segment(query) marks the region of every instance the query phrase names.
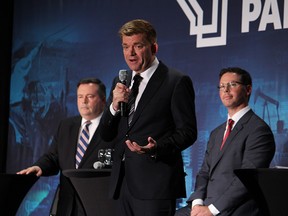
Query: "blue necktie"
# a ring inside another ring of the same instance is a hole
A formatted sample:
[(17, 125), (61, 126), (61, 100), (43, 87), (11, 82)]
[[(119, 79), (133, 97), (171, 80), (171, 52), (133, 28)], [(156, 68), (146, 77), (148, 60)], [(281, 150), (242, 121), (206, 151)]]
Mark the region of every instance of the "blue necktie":
[(89, 126), (91, 123), (92, 122), (88, 121), (84, 123), (86, 124), (85, 125), (79, 137), (78, 146), (77, 144), (76, 161), (76, 169), (78, 169), (80, 163), (84, 155), (89, 143)]

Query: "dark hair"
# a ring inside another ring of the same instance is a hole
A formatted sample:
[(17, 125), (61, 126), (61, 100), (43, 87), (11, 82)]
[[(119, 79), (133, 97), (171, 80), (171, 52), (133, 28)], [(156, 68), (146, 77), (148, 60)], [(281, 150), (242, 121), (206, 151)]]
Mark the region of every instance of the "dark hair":
[(104, 98), (106, 98), (106, 87), (102, 81), (96, 78), (84, 78), (79, 81), (77, 85), (77, 90), (81, 84), (87, 84), (91, 83), (95, 84), (99, 86), (98, 92), (99, 96), (103, 99)]
[(245, 85), (251, 85), (252, 87), (252, 79), (249, 73), (245, 70), (241, 68), (237, 67), (227, 67), (229, 68), (225, 68), (221, 69), (220, 73), (219, 74), (219, 80), (220, 80), (222, 76), (226, 73), (235, 73), (239, 75), (240, 77), (240, 82), (241, 82)]
[(137, 34), (145, 34), (147, 39), (149, 43), (153, 44), (157, 42), (157, 34), (155, 29), (152, 25), (152, 24), (145, 20), (141, 19), (135, 19), (124, 24), (120, 29), (118, 33), (121, 39), (124, 36), (131, 36)]

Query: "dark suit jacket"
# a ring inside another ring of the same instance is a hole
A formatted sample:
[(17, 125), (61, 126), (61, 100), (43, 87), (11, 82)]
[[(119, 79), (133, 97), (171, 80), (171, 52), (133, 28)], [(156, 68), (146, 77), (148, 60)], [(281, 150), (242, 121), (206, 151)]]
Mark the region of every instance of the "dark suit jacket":
[(226, 123), (224, 123), (212, 131), (207, 147), (203, 164), (197, 176), (195, 190), (188, 200), (189, 201), (200, 198), (204, 200), (205, 205), (213, 204), (221, 213), (220, 215), (239, 216), (247, 215), (251, 216), (256, 215), (258, 210), (254, 202), (248, 194), (245, 187), (234, 173), (234, 169), (249, 168), (268, 168), (275, 152), (275, 145), (273, 133), (268, 125), (251, 110), (250, 110), (238, 121), (231, 133), (227, 139), (222, 151), (219, 151), (225, 129)]
[[(34, 165), (40, 166), (43, 172), (43, 176), (56, 175), (60, 170), (60, 184), (59, 201), (57, 211), (57, 215), (65, 216), (71, 215), (73, 206), (75, 210), (75, 205), (79, 204), (79, 200), (75, 200), (76, 196), (76, 191), (74, 191), (73, 186), (69, 179), (62, 174), (62, 171), (68, 169), (75, 169), (75, 157), (77, 146), (79, 131), (81, 124), (81, 116), (69, 118), (61, 121), (57, 132), (55, 136), (52, 144), (48, 152), (41, 157)], [(103, 141), (100, 137), (99, 133), (99, 129), (97, 129), (94, 134), (83, 157), (78, 169), (85, 168), (89, 168), (93, 169), (93, 163), (98, 161), (98, 150), (102, 148), (109, 148), (111, 145)], [(76, 206), (80, 208), (82, 206)]]
[[(107, 141), (114, 140), (116, 145), (115, 149), (114, 162), (111, 175), (111, 197), (118, 198), (117, 190), (121, 180), (121, 160), (125, 154), (125, 175), (129, 190), (135, 198), (142, 199), (172, 199), (186, 196), (185, 185), (185, 176), (181, 151), (192, 145), (195, 141), (197, 137), (197, 133), (194, 101), (195, 97), (192, 82), (189, 77), (166, 67), (161, 61), (158, 67), (150, 79), (146, 87), (138, 104), (130, 127), (128, 127), (127, 118), (119, 115), (113, 117), (108, 106), (103, 115), (102, 138)], [(129, 139), (143, 146), (148, 144), (148, 136), (153, 137), (157, 142), (157, 146), (156, 159), (149, 154), (138, 154), (131, 152), (125, 144), (125, 140)], [(116, 76), (112, 85), (110, 97), (106, 105), (110, 106), (112, 99), (112, 91), (119, 80)], [(128, 86), (130, 82), (132, 74), (130, 70)]]

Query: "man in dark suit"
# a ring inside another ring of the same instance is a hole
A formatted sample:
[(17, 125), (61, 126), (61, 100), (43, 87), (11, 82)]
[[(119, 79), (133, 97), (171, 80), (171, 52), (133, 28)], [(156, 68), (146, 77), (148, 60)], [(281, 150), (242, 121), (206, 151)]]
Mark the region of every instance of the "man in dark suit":
[[(84, 210), (69, 179), (62, 174), (62, 170), (70, 169), (93, 168), (93, 164), (98, 160), (98, 150), (111, 147), (110, 145), (102, 140), (100, 136), (98, 127), (106, 102), (106, 87), (100, 80), (92, 78), (80, 80), (77, 86), (77, 104), (80, 115), (66, 119), (61, 121), (49, 151), (40, 158), (33, 166), (18, 172), (18, 174), (29, 174), (34, 173), (38, 176), (45, 176), (56, 175), (60, 170), (59, 199), (57, 209), (57, 215), (62, 216), (80, 216), (85, 215)], [(76, 151), (78, 154), (77, 145), (82, 130), (87, 121), (90, 121), (89, 130), (88, 146), (82, 159), (76, 156)], [(81, 162), (76, 165), (76, 161)]]
[[(114, 140), (115, 144), (114, 162), (111, 177), (111, 197), (118, 200), (119, 205), (118, 216), (171, 216), (175, 214), (176, 198), (186, 197), (185, 184), (185, 176), (181, 151), (192, 145), (197, 137), (197, 132), (194, 101), (195, 97), (192, 82), (188, 76), (168, 67), (158, 60), (155, 55), (158, 49), (156, 38), (156, 31), (148, 21), (138, 19), (130, 21), (123, 25), (119, 31), (122, 42), (123, 52), (125, 60), (130, 69), (128, 72), (127, 85), (120, 83), (118, 76), (114, 80), (112, 86), (110, 97), (107, 102), (107, 108), (103, 115), (102, 138), (106, 141)], [(129, 95), (134, 95), (134, 91), (128, 87), (137, 82), (134, 78), (141, 74), (139, 89), (134, 106), (130, 105)], [(119, 102), (128, 102), (128, 110), (133, 106), (135, 111), (131, 122), (131, 114), (121, 116)]]
[[(245, 187), (234, 173), (234, 169), (249, 168), (268, 168), (275, 152), (275, 143), (273, 134), (269, 126), (251, 110), (248, 104), (252, 89), (252, 80), (250, 74), (239, 67), (222, 69), (219, 76), (219, 92), (220, 98), (223, 104), (227, 109), (232, 129), (228, 137), (225, 135), (229, 133), (229, 124), (225, 122), (211, 132), (205, 155), (203, 164), (196, 178), (195, 189), (194, 193), (188, 199), (188, 206), (178, 210), (175, 215), (178, 216), (209, 216), (213, 215), (230, 216), (255, 216), (261, 214), (255, 202), (251, 197)], [(227, 137), (225, 142), (222, 137)]]

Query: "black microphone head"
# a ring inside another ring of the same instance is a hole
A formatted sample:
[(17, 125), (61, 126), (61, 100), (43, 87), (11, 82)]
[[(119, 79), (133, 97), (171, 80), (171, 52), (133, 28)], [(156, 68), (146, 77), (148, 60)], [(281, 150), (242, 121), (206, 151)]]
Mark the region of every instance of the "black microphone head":
[(122, 70), (119, 71), (119, 79), (121, 83), (126, 84), (128, 76), (128, 74), (127, 70), (122, 69)]
[[(122, 84), (126, 85), (128, 77), (128, 73), (127, 70), (122, 69), (122, 70), (119, 71), (119, 80)], [(121, 116), (126, 116), (128, 115), (127, 108), (127, 103), (123, 102), (119, 102), (119, 104), (120, 112)]]

